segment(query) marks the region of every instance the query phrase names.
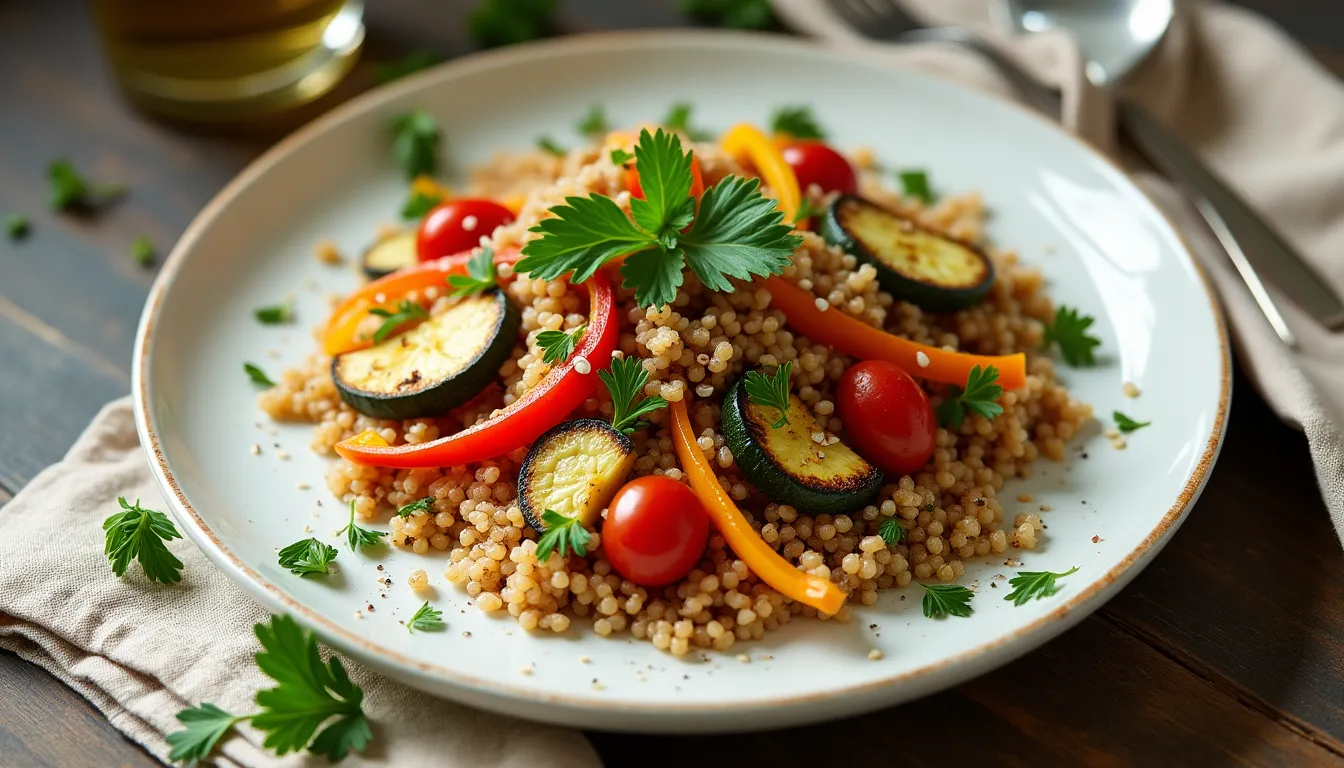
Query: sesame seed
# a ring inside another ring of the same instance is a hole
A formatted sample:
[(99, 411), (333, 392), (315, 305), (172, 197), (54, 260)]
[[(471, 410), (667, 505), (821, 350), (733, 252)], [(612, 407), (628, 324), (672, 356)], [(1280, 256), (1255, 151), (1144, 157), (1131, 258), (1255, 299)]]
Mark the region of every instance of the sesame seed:
[(479, 245), (482, 247), (490, 247), (490, 237), (482, 235), (479, 240)]
[(278, 459), (283, 461), (285, 460), (289, 460), (291, 457), (290, 453), (282, 449), (278, 449), (275, 454)]
[(1140, 391), (1137, 385), (1132, 382), (1125, 382), (1122, 388), (1122, 391), (1124, 395), (1130, 398), (1136, 398), (1140, 395)]
[(929, 366), (931, 362), (930, 359), (926, 353), (922, 351), (917, 351), (916, 358), (917, 365), (921, 368), (925, 368)]
[(355, 611), (354, 612), (354, 618), (357, 619), (363, 619), (364, 617), (362, 611), (357, 610)]
[(883, 652), (879, 649), (875, 648), (870, 650), (868, 654), (868, 658), (873, 661), (881, 660), (884, 656)]
[(525, 664), (519, 669), (520, 673), (526, 676), (531, 676), (534, 671), (534, 667), (530, 664)]
[(746, 654), (740, 654), (736, 656), (736, 660), (742, 663), (749, 663), (752, 659)]
[(591, 365), (584, 355), (580, 355), (575, 358), (573, 366), (575, 370), (584, 375), (591, 373)]
[(591, 662), (590, 656), (585, 655), (580, 655), (578, 658), (580, 662), (586, 664)]
[(254, 443), (250, 446), (249, 450), (252, 455), (261, 455), (261, 448), (259, 444)]
[(311, 484), (304, 482), (299, 482), (296, 486), (297, 490), (303, 491), (311, 489)]
[(830, 306), (829, 302), (824, 298), (819, 297), (815, 299), (815, 305), (818, 310), (823, 312), (828, 310)]
[(475, 230), (478, 224), (478, 220), (476, 216), (472, 215), (468, 215), (461, 220), (461, 228), (465, 231), (469, 232)]
[(605, 685), (598, 680), (594, 679), (591, 685), (592, 690), (597, 691), (601, 691), (605, 689)]

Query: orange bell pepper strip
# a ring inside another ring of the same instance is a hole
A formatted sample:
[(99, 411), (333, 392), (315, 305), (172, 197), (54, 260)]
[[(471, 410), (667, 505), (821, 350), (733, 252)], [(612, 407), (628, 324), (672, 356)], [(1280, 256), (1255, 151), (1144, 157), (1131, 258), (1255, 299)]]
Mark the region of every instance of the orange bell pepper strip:
[[(368, 283), (350, 295), (333, 311), (321, 332), (323, 351), (333, 356), (372, 345), (372, 340), (357, 338), (356, 330), (372, 308), (394, 310), (399, 300), (413, 291), (422, 291), (431, 287), (446, 287), (447, 276), (465, 274), (472, 254), (468, 251), (413, 265)], [(508, 249), (495, 254), (495, 264), (514, 263), (522, 256), (517, 249)]]
[(802, 195), (795, 175), (775, 141), (754, 126), (744, 123), (733, 127), (721, 137), (720, 144), (724, 151), (736, 158), (749, 160), (766, 185), (774, 191), (780, 209), (785, 214), (785, 223), (793, 223), (801, 203)]
[(774, 275), (763, 282), (772, 295), (772, 304), (784, 313), (789, 326), (816, 342), (826, 344), (849, 356), (865, 360), (884, 360), (894, 363), (913, 375), (933, 381), (964, 386), (974, 366), (998, 368), (998, 383), (1006, 390), (1020, 389), (1026, 384), (1026, 359), (1023, 353), (999, 356), (989, 356), (947, 351), (941, 348), (917, 343), (894, 335), (866, 324), (835, 309), (818, 309), (816, 296)]
[(837, 613), (847, 597), (835, 583), (798, 569), (773, 550), (756, 532), (719, 483), (697, 443), (688, 412), (689, 395), (685, 395), (683, 399), (669, 404), (673, 422), (673, 442), (691, 486), (703, 503), (715, 526), (736, 555), (746, 563), (749, 569), (767, 584), (787, 597), (830, 615)]
[[(464, 465), (504, 454), (529, 444), (566, 417), (596, 391), (599, 383), (598, 370), (607, 366), (618, 343), (619, 320), (614, 291), (607, 276), (599, 270), (587, 283), (591, 306), (589, 323), (574, 354), (567, 360), (553, 367), (540, 382), (496, 415), (483, 422), (430, 442), (391, 446), (375, 432), (366, 431), (336, 445), (335, 450), (341, 456), (358, 464), (398, 468), (442, 467)], [(575, 361), (584, 358), (589, 367), (587, 372), (575, 371)]]

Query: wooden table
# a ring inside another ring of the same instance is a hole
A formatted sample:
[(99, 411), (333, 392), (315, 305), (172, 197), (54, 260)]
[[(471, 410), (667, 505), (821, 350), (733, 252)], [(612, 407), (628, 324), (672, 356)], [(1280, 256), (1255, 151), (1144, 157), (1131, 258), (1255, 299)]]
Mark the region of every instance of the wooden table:
[[(1319, 497), (1303, 437), (1278, 421), (1244, 378), (1239, 378), (1224, 453), (1196, 510), (1158, 559), (1117, 598), (1060, 639), (997, 672), (919, 702), (843, 722), (793, 730), (805, 736), (656, 737), (591, 734), (607, 765), (679, 765), (689, 755), (702, 765), (908, 763), (937, 766), (975, 757), (990, 764), (1298, 765), (1344, 763), (1344, 557)], [(212, 195), (277, 136), (200, 136), (155, 123), (128, 110), (109, 83), (87, 14), (60, 3), (0, 3), (0, 215), (19, 210), (32, 215), (33, 233), (24, 243), (0, 242), (0, 504), (7, 500), (41, 469), (59, 458), (102, 403), (128, 392), (132, 337), (153, 272), (132, 263), (130, 243), (145, 234), (165, 250)], [(119, 735), (92, 707), (37, 668), (0, 653), (0, 766), (147, 766), (155, 761)], [(471, 48), (458, 21), (471, 3), (381, 0), (370, 8), (368, 61), (387, 61), (414, 47), (456, 56)], [(66, 155), (94, 177), (126, 182), (133, 192), (117, 209), (93, 221), (50, 214), (46, 205), (45, 165)], [(1344, 5), (1335, 0), (1242, 0), (1282, 22), (1337, 73), (1344, 74)], [(561, 21), (566, 30), (682, 24), (673, 1), (567, 0)], [(342, 97), (370, 85), (366, 63), (343, 89)], [(1279, 520), (1272, 531), (1261, 528), (1266, 513)], [(960, 736), (972, 722), (979, 738)], [(422, 23), (432, 5), (434, 24)]]

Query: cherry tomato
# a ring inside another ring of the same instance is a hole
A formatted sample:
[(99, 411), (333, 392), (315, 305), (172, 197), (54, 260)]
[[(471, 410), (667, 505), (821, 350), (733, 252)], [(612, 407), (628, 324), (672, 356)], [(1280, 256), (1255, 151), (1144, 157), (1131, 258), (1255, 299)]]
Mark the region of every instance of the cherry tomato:
[[(640, 181), (639, 173), (636, 164), (630, 164), (626, 170), (625, 177), (626, 186), (632, 197), (644, 200), (644, 195)], [(689, 195), (698, 200), (704, 191), (704, 185), (701, 168), (697, 159), (692, 155), (691, 162), (692, 182)]]
[(888, 361), (871, 360), (858, 363), (845, 372), (837, 386), (836, 405), (850, 442), (859, 454), (891, 475), (906, 475), (918, 471), (928, 462), (934, 451), (937, 426), (934, 412), (926, 393), (914, 379), (900, 367)]
[(477, 246), (482, 236), (489, 236), (498, 226), (512, 222), (515, 216), (509, 209), (491, 200), (483, 199), (458, 199), (442, 203), (431, 210), (423, 219), (418, 229), (416, 241), (417, 256), (420, 261), (428, 261), (465, 251)]
[(839, 192), (843, 194), (855, 194), (858, 188), (856, 174), (849, 162), (838, 152), (822, 142), (814, 141), (804, 141), (791, 144), (782, 149), (782, 155), (794, 171), (800, 190), (805, 193), (811, 184), (816, 184), (825, 192)]
[(688, 486), (667, 477), (652, 475), (635, 479), (624, 486), (611, 501), (601, 531), (601, 546), (613, 568), (630, 581), (649, 587), (663, 586), (681, 579), (697, 565), (706, 547), (709, 529), (709, 518), (697, 495)]

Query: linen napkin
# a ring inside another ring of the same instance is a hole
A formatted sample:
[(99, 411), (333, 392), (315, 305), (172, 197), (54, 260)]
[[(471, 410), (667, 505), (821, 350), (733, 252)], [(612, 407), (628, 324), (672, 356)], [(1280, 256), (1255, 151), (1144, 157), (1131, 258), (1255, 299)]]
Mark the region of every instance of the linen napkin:
[[(1194, 148), (1206, 163), (1277, 227), (1338, 292), (1344, 287), (1344, 86), (1282, 31), (1255, 13), (1216, 2), (1178, 2), (1178, 17), (1157, 49), (1123, 84), (1124, 92)], [(1224, 253), (1189, 202), (1165, 180), (1137, 165), (1132, 157), (1118, 156), (1150, 196), (1176, 223), (1221, 296), (1242, 368), (1281, 418), (1305, 431), (1321, 489), (1338, 535), (1344, 540), (1344, 449), (1340, 436), (1344, 421), (1344, 339), (1323, 328), (1282, 294), (1274, 293), (1300, 343), (1296, 352), (1282, 345), (1267, 324)], [(967, 27), (997, 43), (1042, 80), (1061, 88), (1064, 126), (1105, 152), (1116, 153), (1113, 95), (1091, 85), (1083, 73), (1083, 59), (1071, 39), (1057, 31), (1010, 39), (994, 21), (992, 0), (904, 0), (909, 10), (929, 23)], [(897, 45), (875, 43), (859, 36), (820, 0), (772, 0), (781, 19), (794, 30), (834, 42), (838, 47), (881, 46), (895, 65), (913, 66), (1007, 98), (1017, 98), (1009, 84), (973, 51), (939, 44)]]
[[(168, 544), (185, 565), (182, 582), (170, 586), (149, 582), (135, 563), (121, 580), (114, 576), (103, 553), (102, 520), (117, 510), (118, 495), (166, 511), (136, 435), (128, 397), (106, 405), (62, 461), (44, 471), (0, 511), (0, 647), (41, 666), (88, 699), (121, 731), (165, 762), (169, 751), (164, 735), (181, 728), (174, 714), (206, 700), (235, 713), (252, 712), (254, 692), (274, 684), (258, 671), (252, 656), (260, 649), (251, 628), (268, 615), (185, 539)], [(364, 709), (372, 723), (374, 738), (364, 754), (348, 757), (341, 765), (432, 766), (447, 768), (590, 768), (601, 763), (580, 732), (520, 721), (431, 697), (349, 662), (346, 669), (365, 692)], [(327, 765), (325, 758), (290, 755), (282, 759), (262, 750), (260, 734), (243, 725), (239, 735), (222, 740), (215, 763), (231, 767)]]

